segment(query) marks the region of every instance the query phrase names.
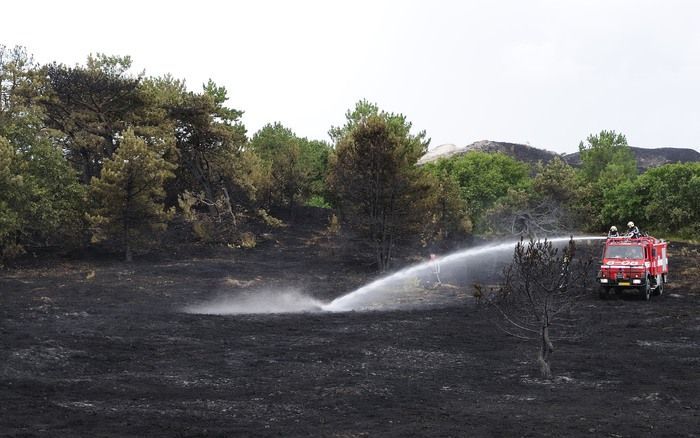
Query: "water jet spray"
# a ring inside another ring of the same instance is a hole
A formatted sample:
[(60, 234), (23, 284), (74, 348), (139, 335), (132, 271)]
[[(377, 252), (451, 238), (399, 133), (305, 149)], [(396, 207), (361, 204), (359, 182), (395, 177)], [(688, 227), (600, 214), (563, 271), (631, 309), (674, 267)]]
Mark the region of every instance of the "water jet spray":
[[(493, 274), (501, 269), (510, 259), (513, 249), (519, 240), (484, 245), (454, 252), (437, 259), (433, 257), (428, 261), (408, 267), (379, 279), (337, 298), (329, 303), (323, 303), (297, 290), (262, 290), (236, 297), (221, 298), (208, 303), (189, 307), (184, 311), (191, 313), (224, 315), (237, 314), (284, 313), (316, 312), (320, 311), (335, 312), (400, 309), (434, 305), (439, 302), (437, 294), (442, 294), (444, 304), (446, 285), (435, 289), (426, 288), (425, 284), (470, 284), (480, 280), (479, 274), (485, 272)], [(576, 241), (591, 241), (606, 239), (599, 236), (581, 236), (572, 238)], [(555, 244), (569, 241), (570, 237), (556, 237), (547, 240)], [(457, 300), (460, 295), (456, 293), (447, 299)]]

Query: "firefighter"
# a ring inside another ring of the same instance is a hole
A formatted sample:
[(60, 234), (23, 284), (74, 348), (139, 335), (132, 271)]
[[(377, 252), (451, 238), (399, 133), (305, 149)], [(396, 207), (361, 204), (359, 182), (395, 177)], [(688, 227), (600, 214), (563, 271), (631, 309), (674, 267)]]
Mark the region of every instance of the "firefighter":
[(435, 254), (431, 254), (430, 256), (430, 260), (432, 265), (433, 273), (435, 274), (437, 282), (437, 285), (441, 285), (440, 274), (441, 269), (440, 264), (439, 257)]
[(608, 238), (620, 237), (619, 233), (618, 232), (617, 227), (613, 225), (610, 229), (608, 234)]
[(637, 228), (631, 220), (627, 225), (628, 226), (627, 235), (629, 237), (635, 238), (639, 238), (641, 235), (639, 230), (638, 227)]

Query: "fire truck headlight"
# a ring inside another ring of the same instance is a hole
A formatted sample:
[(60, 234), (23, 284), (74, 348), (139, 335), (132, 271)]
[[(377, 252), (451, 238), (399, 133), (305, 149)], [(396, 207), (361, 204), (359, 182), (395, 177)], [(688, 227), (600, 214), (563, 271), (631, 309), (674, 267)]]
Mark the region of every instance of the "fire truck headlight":
[(604, 278), (601, 278), (600, 281), (600, 283), (604, 283), (602, 284), (608, 283), (608, 279)]
[(633, 284), (641, 284), (642, 280), (641, 282), (641, 279), (633, 279)]

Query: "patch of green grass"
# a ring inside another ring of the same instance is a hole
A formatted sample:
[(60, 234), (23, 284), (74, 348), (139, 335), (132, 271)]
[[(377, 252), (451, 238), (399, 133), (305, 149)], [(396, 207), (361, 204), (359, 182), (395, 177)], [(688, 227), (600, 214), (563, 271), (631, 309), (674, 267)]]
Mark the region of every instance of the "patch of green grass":
[(321, 208), (327, 209), (331, 209), (332, 207), (325, 199), (323, 196), (318, 195), (314, 195), (306, 202), (306, 206)]

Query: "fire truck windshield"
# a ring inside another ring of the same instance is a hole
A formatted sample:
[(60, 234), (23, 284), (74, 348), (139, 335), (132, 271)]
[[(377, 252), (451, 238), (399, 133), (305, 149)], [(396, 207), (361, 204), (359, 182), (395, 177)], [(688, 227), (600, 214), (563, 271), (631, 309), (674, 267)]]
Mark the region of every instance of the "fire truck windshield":
[(643, 248), (640, 246), (608, 246), (605, 252), (605, 258), (635, 259), (644, 259)]

